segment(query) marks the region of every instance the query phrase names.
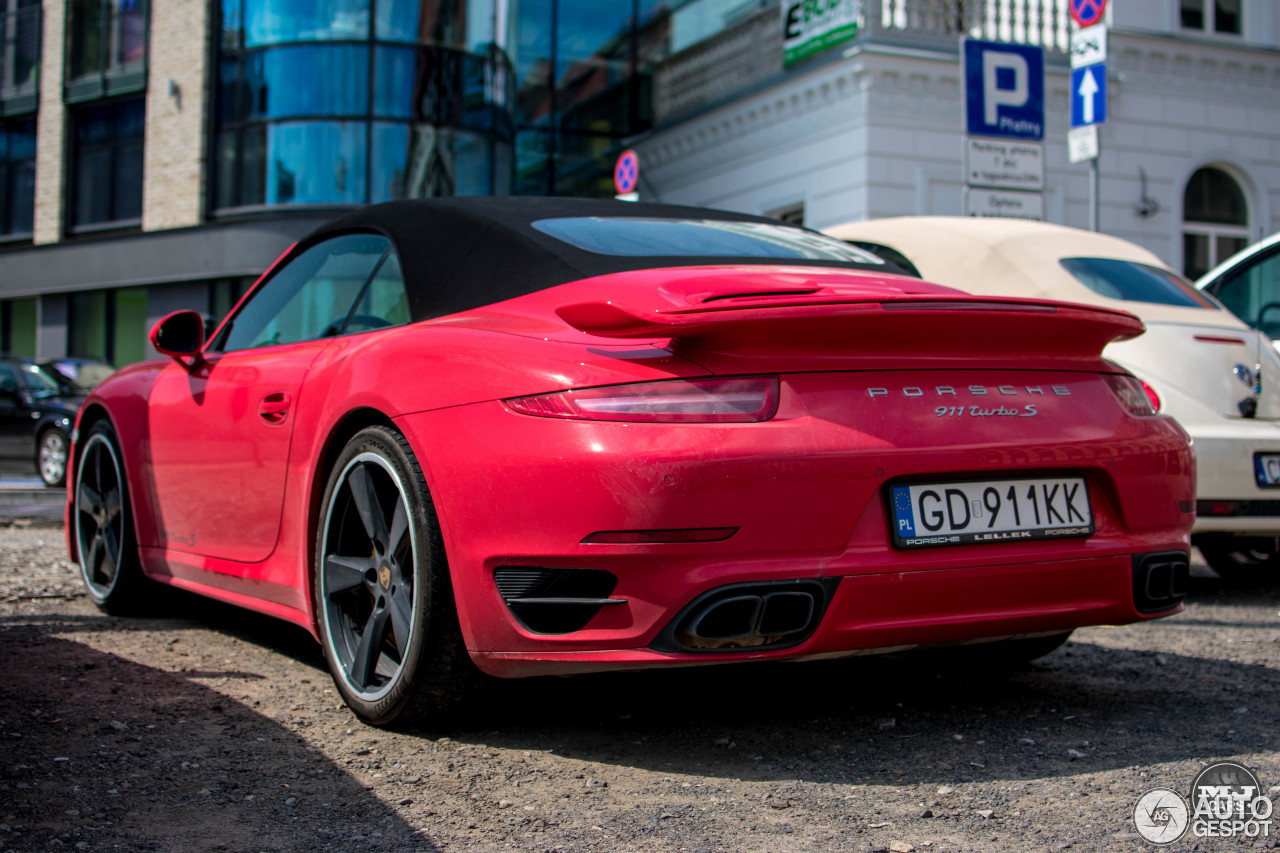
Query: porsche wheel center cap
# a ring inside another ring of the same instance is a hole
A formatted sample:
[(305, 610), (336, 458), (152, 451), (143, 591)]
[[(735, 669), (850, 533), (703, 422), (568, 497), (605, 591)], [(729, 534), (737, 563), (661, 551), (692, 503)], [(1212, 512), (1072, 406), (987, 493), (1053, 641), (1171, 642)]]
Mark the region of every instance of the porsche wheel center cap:
[(379, 572), (379, 582), (384, 589), (389, 589), (391, 582), (391, 574), (389, 566), (383, 565)]

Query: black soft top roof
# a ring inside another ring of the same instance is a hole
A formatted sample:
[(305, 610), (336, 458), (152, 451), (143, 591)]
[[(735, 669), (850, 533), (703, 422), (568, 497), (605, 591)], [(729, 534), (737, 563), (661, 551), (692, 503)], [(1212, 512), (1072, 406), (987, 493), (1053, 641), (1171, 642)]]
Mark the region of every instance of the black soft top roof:
[(806, 265), (899, 272), (896, 267), (845, 262), (749, 257), (699, 256), (616, 256), (583, 250), (534, 228), (533, 223), (548, 219), (583, 217), (617, 217), (754, 222), (792, 228), (773, 219), (704, 208), (596, 199), (522, 197), (471, 197), (387, 202), (362, 208), (340, 216), (314, 231), (299, 244), (300, 249), (333, 235), (368, 230), (386, 235), (396, 247), (404, 273), (412, 315), (417, 321), (467, 310), (587, 277), (639, 269), (728, 263)]

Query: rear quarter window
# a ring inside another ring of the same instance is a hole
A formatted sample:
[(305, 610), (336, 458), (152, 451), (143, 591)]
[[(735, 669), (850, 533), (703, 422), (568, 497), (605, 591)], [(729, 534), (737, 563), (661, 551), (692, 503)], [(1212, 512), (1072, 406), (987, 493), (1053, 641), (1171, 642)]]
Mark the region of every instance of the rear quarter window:
[(1071, 275), (1095, 293), (1111, 299), (1205, 309), (1218, 309), (1217, 305), (1197, 290), (1190, 282), (1171, 270), (1130, 261), (1101, 258), (1062, 258), (1059, 262)]

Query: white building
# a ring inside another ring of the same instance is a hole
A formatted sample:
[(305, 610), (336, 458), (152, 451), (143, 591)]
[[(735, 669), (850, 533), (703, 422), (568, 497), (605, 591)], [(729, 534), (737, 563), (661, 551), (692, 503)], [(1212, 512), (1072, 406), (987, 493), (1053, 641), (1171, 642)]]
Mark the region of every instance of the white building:
[[(1089, 165), (1069, 163), (1066, 138), (1070, 126), (1067, 0), (862, 0), (859, 36), (784, 71), (782, 64), (783, 14), (776, 3), (753, 7), (716, 34), (673, 55), (659, 66), (655, 79), (656, 129), (637, 144), (642, 164), (641, 198), (784, 216), (818, 229), (850, 220), (912, 214), (961, 214), (962, 204), (963, 83), (960, 62), (960, 36), (1042, 45), (1046, 50), (1044, 219), (1084, 228), (1090, 221)], [(1108, 119), (1101, 127), (1099, 230), (1140, 243), (1172, 265), (1195, 276), (1244, 245), (1280, 229), (1280, 3), (1275, 0), (1109, 0)]]

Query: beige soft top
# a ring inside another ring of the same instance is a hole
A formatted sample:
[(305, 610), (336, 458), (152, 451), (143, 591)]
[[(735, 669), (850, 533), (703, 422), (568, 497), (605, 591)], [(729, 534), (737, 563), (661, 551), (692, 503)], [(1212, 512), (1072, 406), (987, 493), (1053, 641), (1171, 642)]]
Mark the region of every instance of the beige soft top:
[(872, 242), (897, 250), (916, 266), (925, 280), (979, 294), (1022, 296), (1083, 303), (1129, 311), (1150, 322), (1226, 325), (1248, 328), (1221, 307), (1211, 313), (1204, 309), (1113, 299), (1090, 290), (1057, 262), (1064, 257), (1093, 257), (1132, 261), (1172, 272), (1155, 254), (1130, 242), (1110, 236), (1053, 224), (1015, 219), (923, 216), (891, 218), (849, 223), (824, 230), (837, 239)]

